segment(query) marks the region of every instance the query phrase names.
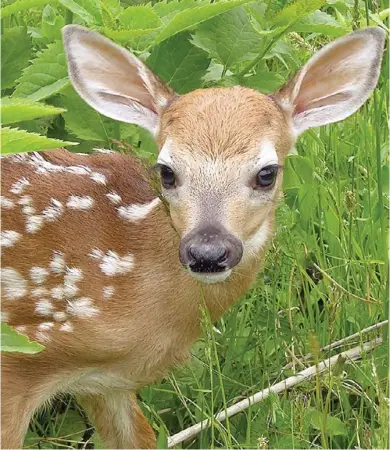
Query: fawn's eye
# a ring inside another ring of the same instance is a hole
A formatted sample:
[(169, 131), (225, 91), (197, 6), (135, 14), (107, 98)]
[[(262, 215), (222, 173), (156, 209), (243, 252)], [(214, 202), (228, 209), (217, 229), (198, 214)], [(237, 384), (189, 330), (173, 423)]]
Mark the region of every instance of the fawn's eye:
[(165, 165), (161, 165), (160, 168), (161, 182), (164, 188), (169, 189), (171, 189), (175, 187), (176, 182), (176, 178), (174, 173), (169, 167)]
[(271, 165), (263, 168), (259, 171), (256, 177), (256, 187), (259, 188), (264, 188), (264, 189), (273, 187), (274, 183), (275, 185), (276, 176), (278, 172), (278, 165)]

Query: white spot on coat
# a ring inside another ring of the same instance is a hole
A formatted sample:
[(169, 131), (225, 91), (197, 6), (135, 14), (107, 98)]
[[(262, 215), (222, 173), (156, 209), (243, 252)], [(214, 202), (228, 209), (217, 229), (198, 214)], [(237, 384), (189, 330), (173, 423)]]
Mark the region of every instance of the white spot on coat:
[(36, 337), (35, 339), (39, 342), (44, 344), (50, 341), (50, 340), (49, 336), (45, 333), (41, 331), (37, 331), (35, 335)]
[(47, 222), (53, 222), (59, 218), (62, 214), (64, 210), (64, 208), (62, 204), (59, 200), (52, 198), (51, 199), (51, 204), (44, 209), (42, 213), (43, 219)]
[(47, 299), (41, 299), (43, 300), (39, 300), (36, 304), (35, 311), (38, 315), (47, 316), (51, 316), (51, 315), (53, 311), (53, 306), (51, 302)]
[(103, 296), (105, 299), (109, 299), (113, 296), (115, 292), (115, 288), (112, 286), (105, 286), (103, 289)]
[(85, 318), (89, 318), (94, 316), (99, 313), (99, 309), (93, 306), (91, 298), (83, 297), (76, 300), (70, 301), (68, 302), (67, 311), (68, 313), (77, 317)]
[(0, 243), (2, 247), (11, 247), (21, 238), (21, 234), (15, 231), (11, 230), (6, 230), (1, 232), (0, 237), (1, 240)]
[(35, 233), (41, 229), (43, 225), (43, 217), (39, 215), (30, 215), (32, 216), (27, 216), (26, 221), (26, 231), (29, 233)]
[(42, 331), (46, 331), (51, 329), (54, 325), (54, 323), (52, 322), (43, 322), (38, 326), (38, 330)]
[(32, 281), (36, 284), (42, 284), (46, 279), (49, 274), (48, 270), (42, 267), (32, 267), (30, 270), (30, 277)]
[(68, 198), (67, 205), (66, 203), (67, 207), (71, 209), (85, 211), (91, 209), (93, 205), (94, 201), (90, 196), (77, 196), (73, 195)]
[(4, 196), (0, 196), (0, 204), (1, 208), (6, 209), (12, 209), (14, 206), (14, 202), (10, 199)]
[(38, 287), (31, 290), (31, 296), (38, 298), (42, 298), (48, 296), (49, 294), (49, 290), (46, 288), (42, 287)]
[(106, 183), (106, 179), (105, 175), (102, 174), (97, 172), (93, 172), (90, 174), (90, 178), (94, 181), (99, 184), (105, 185)]
[(134, 265), (134, 259), (133, 255), (129, 254), (121, 257), (116, 253), (112, 251), (108, 251), (106, 255), (104, 255), (100, 263), (100, 267), (103, 273), (108, 276), (122, 275), (130, 272)]
[(63, 253), (56, 251), (53, 256), (52, 259), (49, 264), (51, 271), (55, 273), (56, 274), (60, 274), (64, 272), (65, 270), (65, 261)]
[(91, 258), (95, 259), (99, 259), (103, 258), (104, 254), (100, 249), (95, 248), (90, 252), (88, 256)]
[(27, 293), (27, 283), (21, 274), (14, 269), (9, 267), (6, 267), (1, 270), (1, 284), (4, 291), (5, 297), (10, 300), (15, 300), (24, 297)]
[(160, 200), (159, 198), (155, 198), (155, 199), (148, 203), (143, 205), (134, 204), (126, 206), (122, 206), (118, 208), (118, 213), (120, 217), (128, 221), (132, 222), (140, 220), (144, 218), (159, 204)]
[(23, 177), (20, 179), (11, 186), (10, 191), (12, 193), (16, 195), (21, 195), (23, 192), (25, 188), (25, 187), (30, 185), (30, 182), (24, 177)]
[(61, 325), (59, 329), (60, 331), (71, 332), (73, 331), (73, 327), (71, 323), (69, 322), (65, 322), (65, 323)]
[(67, 268), (66, 273), (64, 277), (64, 295), (67, 299), (68, 298), (74, 297), (77, 293), (79, 289), (76, 285), (76, 283), (80, 281), (83, 277), (81, 269), (75, 268)]
[(64, 287), (63, 285), (59, 285), (54, 287), (51, 289), (51, 295), (53, 299), (58, 300), (63, 300), (64, 298)]
[(106, 197), (114, 204), (119, 204), (122, 202), (122, 198), (121, 197), (117, 192), (113, 191), (112, 191), (108, 193), (107, 192)]
[(53, 319), (58, 322), (64, 322), (67, 318), (67, 314), (64, 312), (55, 312), (53, 315)]

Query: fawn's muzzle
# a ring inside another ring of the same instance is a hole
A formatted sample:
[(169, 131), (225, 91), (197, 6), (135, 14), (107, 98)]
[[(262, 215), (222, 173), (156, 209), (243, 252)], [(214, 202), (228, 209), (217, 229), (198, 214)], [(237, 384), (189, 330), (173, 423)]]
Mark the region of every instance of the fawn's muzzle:
[(238, 264), (242, 257), (243, 249), (241, 241), (228, 232), (221, 226), (209, 225), (205, 227), (195, 229), (184, 237), (181, 242), (180, 249), (180, 259), (183, 265), (190, 269), (191, 272), (200, 273), (215, 273), (228, 271)]

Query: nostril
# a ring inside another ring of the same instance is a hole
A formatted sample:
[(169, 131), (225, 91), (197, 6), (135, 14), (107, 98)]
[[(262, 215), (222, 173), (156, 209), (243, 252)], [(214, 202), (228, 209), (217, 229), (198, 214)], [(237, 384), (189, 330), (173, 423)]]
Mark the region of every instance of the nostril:
[(226, 249), (221, 249), (221, 255), (217, 258), (217, 262), (218, 264), (222, 264), (226, 263), (226, 262), (228, 258), (228, 249), (224, 248)]

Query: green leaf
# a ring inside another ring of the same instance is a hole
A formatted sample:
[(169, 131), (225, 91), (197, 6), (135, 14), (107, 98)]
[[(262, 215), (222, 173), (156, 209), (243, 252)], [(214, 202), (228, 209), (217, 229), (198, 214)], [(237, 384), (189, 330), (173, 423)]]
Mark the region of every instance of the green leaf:
[(65, 21), (63, 17), (57, 13), (57, 11), (48, 3), (43, 10), (42, 15), (42, 22), (41, 29), (42, 35), (51, 41), (58, 40), (56, 39), (61, 39), (61, 28), (65, 25)]
[(208, 0), (199, 1), (193, 0), (169, 0), (171, 1), (163, 0), (165, 1), (160, 1), (154, 4), (153, 8), (162, 20), (165, 25), (176, 15), (181, 11), (190, 9), (201, 5), (202, 4), (209, 4)]
[(1, 59), (1, 79), (2, 89), (10, 88), (14, 86), (16, 79), (21, 76), (22, 70), (27, 66), (31, 56), (32, 44), (31, 38), (27, 33), (26, 27), (13, 27), (15, 28), (3, 29), (4, 33), (1, 37), (1, 48), (2, 52)]
[(73, 88), (69, 87), (63, 94), (60, 99), (56, 100), (56, 105), (63, 107), (68, 111), (63, 114), (65, 125), (69, 132), (84, 140), (100, 141), (106, 145), (110, 145), (110, 138), (120, 139), (119, 130), (119, 123), (100, 114), (92, 108), (77, 95)]
[(150, 5), (142, 5), (140, 6), (131, 6), (127, 8), (120, 14), (119, 19), (120, 24), (122, 29), (151, 29), (160, 27), (162, 24), (161, 20), (157, 14)]
[(277, 90), (282, 86), (285, 81), (283, 77), (277, 73), (271, 72), (261, 72), (252, 76), (246, 77), (242, 80), (242, 84), (245, 86), (256, 89), (262, 92), (267, 94), (273, 92)]
[(1, 323), (1, 352), (18, 352), (32, 354), (38, 353), (42, 351), (45, 347), (38, 343), (30, 340), (25, 336), (19, 333), (11, 327), (5, 323)]
[(93, 25), (95, 20), (93, 15), (77, 2), (73, 0), (59, 0), (59, 1), (64, 7), (68, 9), (72, 12), (77, 15), (88, 25)]
[(248, 17), (245, 8), (241, 7), (220, 15), (200, 25), (195, 34), (193, 41), (195, 45), (209, 52), (211, 56), (222, 62), (226, 69), (239, 62), (245, 60), (248, 54), (254, 50), (259, 45), (261, 41), (258, 35), (253, 29)]
[(228, 11), (236, 7), (249, 2), (252, 0), (226, 0), (215, 3), (203, 5), (181, 11), (172, 18), (157, 36), (155, 39), (156, 44), (180, 32), (193, 27), (198, 24), (211, 18)]
[(13, 99), (6, 98), (1, 99), (0, 112), (2, 120), (2, 124), (7, 124), (19, 122), (26, 120), (32, 120), (40, 117), (44, 117), (59, 114), (65, 111), (64, 109), (57, 108), (53, 106), (40, 103), (25, 99), (11, 98)]
[(70, 145), (77, 145), (77, 143), (48, 138), (34, 133), (29, 133), (24, 130), (6, 127), (1, 129), (1, 154), (12, 154), (59, 148)]
[(273, 18), (272, 23), (273, 25), (280, 26), (285, 25), (283, 26), (289, 25), (297, 21), (302, 19), (308, 15), (322, 7), (325, 3), (325, 0), (297, 0), (296, 2), (284, 8)]
[(339, 418), (323, 413), (319, 411), (313, 410), (310, 416), (310, 422), (312, 426), (316, 429), (320, 430), (324, 430), (330, 435), (347, 435), (348, 431), (346, 426)]
[(12, 97), (28, 97), (29, 99), (38, 101), (57, 93), (70, 83), (67, 74), (64, 50), (61, 41), (57, 41), (51, 44), (36, 57), (28, 67), (24, 70), (22, 75), (17, 81), (18, 84)]
[(206, 73), (209, 63), (206, 52), (192, 45), (188, 40), (189, 34), (185, 33), (173, 37), (163, 42), (154, 48), (150, 56), (147, 61), (148, 66), (159, 76), (180, 94), (185, 93), (200, 87), (202, 83), (201, 79)]
[(316, 11), (309, 15), (292, 26), (291, 31), (302, 32), (310, 32), (321, 33), (330, 36), (341, 36), (345, 34), (349, 31), (346, 27), (342, 25), (330, 15), (324, 12), (320, 11)]
[[(47, 0), (19, 0), (6, 6), (1, 9), (1, 15), (3, 19), (13, 14), (16, 14), (22, 11), (27, 10), (34, 8), (41, 7), (47, 4)], [(52, 0), (51, 3), (52, 5), (56, 4), (58, 0)]]
[(162, 424), (159, 428), (157, 442), (157, 449), (164, 449), (168, 448), (168, 438), (166, 430), (164, 426)]

